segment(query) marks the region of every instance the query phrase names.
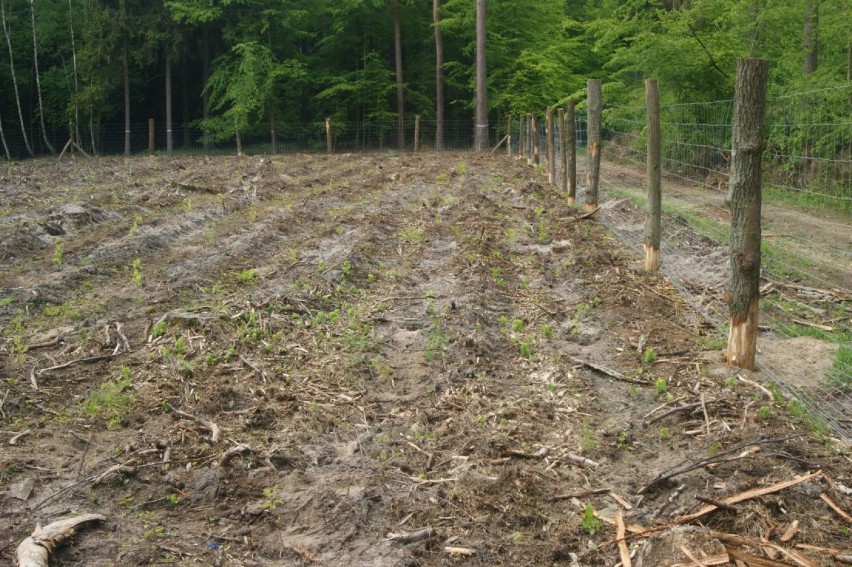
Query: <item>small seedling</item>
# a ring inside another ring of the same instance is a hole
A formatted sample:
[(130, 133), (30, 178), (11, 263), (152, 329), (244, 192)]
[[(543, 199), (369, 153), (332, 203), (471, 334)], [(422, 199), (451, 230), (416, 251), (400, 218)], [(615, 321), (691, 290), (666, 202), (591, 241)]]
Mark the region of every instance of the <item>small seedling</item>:
[(655, 362), (657, 360), (657, 356), (655, 352), (652, 348), (648, 347), (643, 353), (643, 361), (648, 364)]
[(554, 333), (553, 332), (553, 327), (549, 324), (546, 323), (541, 325), (541, 332), (544, 337), (548, 339), (554, 338), (553, 337)]
[(62, 264), (64, 251), (64, 241), (58, 239), (55, 244), (53, 258), (53, 263), (58, 266)]
[(603, 526), (602, 520), (598, 518), (594, 509), (590, 503), (587, 504), (583, 515), (582, 524), (583, 529), (591, 536), (593, 536), (600, 531)]
[(524, 329), (524, 324), (522, 320), (518, 319), (514, 319), (512, 323), (512, 328), (513, 332), (519, 333), (523, 331)]
[(138, 287), (142, 285), (143, 279), (141, 259), (135, 258), (132, 263), (131, 270), (131, 279), (134, 285)]
[(771, 415), (771, 408), (768, 406), (761, 406), (757, 412), (757, 417), (762, 420), (768, 419)]
[(671, 431), (669, 428), (665, 427), (661, 427), (659, 430), (659, 435), (662, 440), (667, 440), (671, 438)]
[(666, 380), (662, 378), (660, 378), (655, 381), (655, 391), (657, 395), (662, 395), (668, 392), (668, 384)]

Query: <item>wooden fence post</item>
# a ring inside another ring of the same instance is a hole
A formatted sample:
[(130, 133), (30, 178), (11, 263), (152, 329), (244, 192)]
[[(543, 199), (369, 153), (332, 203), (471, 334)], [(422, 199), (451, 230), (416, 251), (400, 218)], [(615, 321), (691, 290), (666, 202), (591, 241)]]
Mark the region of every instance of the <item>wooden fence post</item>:
[(576, 201), (576, 191), (577, 187), (576, 176), (576, 135), (575, 112), (575, 102), (569, 99), (566, 106), (566, 122), (565, 127), (566, 131), (567, 159), (567, 180), (568, 186), (567, 201), (570, 206), (574, 205)]
[(557, 114), (557, 121), (559, 128), (560, 168), (560, 186), (563, 192), (567, 192), (567, 150), (565, 124), (565, 113), (563, 108), (559, 106)]
[(523, 158), (525, 154), (525, 148), (526, 142), (525, 119), (526, 117), (521, 113), (519, 116), (519, 149), (518, 158)]
[(528, 165), (532, 165), (533, 145), (533, 119), (532, 114), (528, 113), (527, 118), (527, 133), (526, 156)]
[(510, 159), (513, 153), (512, 148), (512, 136), (513, 120), (513, 116), (511, 113), (508, 118), (507, 133), (507, 155)]
[(420, 151), (421, 124), (421, 115), (417, 114), (415, 117), (415, 122), (414, 145), (414, 152), (416, 153)]
[(333, 143), (332, 128), (330, 120), (330, 117), (326, 117), (325, 122), (326, 135), (327, 147), (327, 153), (332, 155), (333, 151)]
[(555, 167), (556, 163), (555, 158), (555, 136), (553, 118), (553, 106), (548, 106), (546, 110), (546, 136), (548, 175), (548, 181), (551, 185), (555, 185), (555, 175), (556, 171)]
[(730, 328), (727, 349), (727, 363), (751, 370), (755, 367), (761, 257), (761, 163), (764, 140), (763, 128), (768, 70), (768, 62), (762, 59), (738, 58), (735, 88), (731, 161), (731, 232), (730, 261), (731, 273), (729, 283)]
[(532, 120), (533, 149), (533, 165), (536, 166), (540, 165), (541, 161), (540, 150), (540, 139), (538, 125), (538, 120), (536, 115), (532, 115)]
[(590, 213), (598, 208), (601, 149), (601, 99), (602, 87), (600, 79), (590, 79), (587, 83), (588, 140), (588, 168), (586, 176), (586, 188), (585, 210)]
[(645, 83), (648, 137), (647, 144), (647, 203), (644, 232), (644, 248), (645, 254), (644, 271), (649, 272), (656, 272), (660, 265), (661, 202), (661, 142), (660, 119), (660, 101), (658, 83), (656, 79), (647, 79)]
[(155, 153), (155, 121), (152, 117), (148, 120), (149, 134), (149, 156), (153, 157)]

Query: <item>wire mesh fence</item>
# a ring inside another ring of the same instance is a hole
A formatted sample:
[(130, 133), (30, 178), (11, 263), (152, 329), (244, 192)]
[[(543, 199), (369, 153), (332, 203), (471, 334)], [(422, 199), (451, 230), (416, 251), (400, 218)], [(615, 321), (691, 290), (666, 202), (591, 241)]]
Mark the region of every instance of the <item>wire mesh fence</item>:
[[(852, 86), (776, 97), (768, 100), (763, 174), (764, 218), (761, 318), (758, 365), (787, 396), (790, 412), (812, 416), (844, 438), (852, 438), (852, 315), (848, 306), (852, 296), (852, 107)], [(726, 202), (730, 172), (733, 101), (670, 105), (661, 107), (663, 199), (662, 269), (687, 301), (717, 329), (717, 344), (721, 348), (727, 329), (729, 313), (725, 295), (729, 273), (730, 215)], [(644, 208), (647, 200), (645, 170), (647, 135), (645, 107), (610, 107), (604, 109), (603, 162), (601, 173), (600, 217), (626, 244), (642, 253)], [(545, 160), (544, 120), (539, 118), (539, 143)], [(791, 353), (797, 353), (807, 364), (789, 365)], [(578, 121), (578, 141), (585, 141), (584, 122)], [(583, 202), (584, 181), (579, 174), (579, 203)], [(526, 143), (526, 157), (532, 159), (531, 143)], [(585, 170), (582, 158), (577, 164)]]
[[(423, 149), (435, 149), (438, 124), (433, 120), (416, 120), (412, 118), (403, 121), (400, 140), (398, 121), (330, 122), (332, 152), (378, 152), (392, 150), (414, 150), (417, 127), (419, 121), (419, 146)], [(137, 155), (149, 153), (152, 149), (157, 156), (168, 154), (167, 127), (166, 123), (155, 123), (152, 128), (146, 123), (132, 123), (127, 130), (124, 125), (108, 124), (81, 124), (74, 132), (75, 141), (81, 149), (89, 154), (103, 156), (124, 154)], [(326, 123), (322, 122), (266, 124), (240, 133), (240, 144), (245, 154), (306, 153), (326, 152), (328, 143)], [(176, 155), (189, 154), (220, 155), (237, 153), (236, 131), (215, 136), (193, 124), (172, 124), (172, 153)], [(450, 151), (466, 151), (473, 148), (473, 120), (448, 120), (443, 122), (443, 149)], [(11, 159), (24, 159), (29, 157), (19, 125), (5, 119), (3, 127)], [(27, 135), (36, 156), (51, 155), (38, 130), (32, 129)], [(61, 151), (70, 137), (68, 130), (49, 132), (49, 137), (54, 148)], [(496, 139), (501, 133), (500, 125), (492, 125), (489, 139)]]

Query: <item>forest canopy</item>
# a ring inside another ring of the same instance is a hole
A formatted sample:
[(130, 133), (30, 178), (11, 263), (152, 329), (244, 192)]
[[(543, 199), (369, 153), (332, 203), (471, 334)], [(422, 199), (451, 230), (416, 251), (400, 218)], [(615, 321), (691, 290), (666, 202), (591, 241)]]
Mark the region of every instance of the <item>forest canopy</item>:
[[(44, 153), (67, 138), (69, 123), (84, 131), (108, 124), (134, 127), (149, 120), (202, 127), (212, 136), (230, 136), (235, 127), (245, 132), (264, 132), (276, 123), (353, 122), (420, 116), (429, 121), (437, 118), (436, 37), (442, 37), (444, 119), (472, 120), (475, 102), (476, 0), (45, 0), (0, 0), (3, 30), (0, 58), (0, 118), (8, 144)], [(850, 81), (852, 3), (843, 0), (487, 0), (488, 111), (492, 118), (544, 108), (573, 96), (582, 102), (586, 78), (602, 78), (606, 104), (634, 104), (641, 100), (643, 78), (658, 77), (664, 103), (708, 101), (731, 98), (737, 57), (762, 57), (770, 60), (771, 95), (843, 85)]]

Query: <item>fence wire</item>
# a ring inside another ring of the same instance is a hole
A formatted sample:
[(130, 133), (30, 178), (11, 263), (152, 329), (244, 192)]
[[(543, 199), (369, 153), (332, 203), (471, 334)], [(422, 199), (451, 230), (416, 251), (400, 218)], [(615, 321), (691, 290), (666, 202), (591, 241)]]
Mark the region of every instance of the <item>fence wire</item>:
[[(791, 414), (810, 416), (845, 439), (852, 437), (852, 247), (852, 86), (775, 97), (768, 100), (763, 174), (764, 216), (762, 283), (758, 366), (786, 396)], [(733, 104), (732, 100), (661, 106), (663, 197), (662, 272), (673, 282), (685, 300), (716, 328), (715, 346), (722, 349), (729, 317), (725, 295), (729, 273), (730, 215), (726, 204), (730, 172)], [(641, 254), (646, 193), (646, 116), (644, 108), (605, 107), (600, 192), (601, 220), (629, 246)], [(578, 159), (578, 202), (583, 203), (585, 159)], [(539, 130), (542, 164), (545, 159), (545, 119), (541, 117)], [(585, 142), (585, 118), (581, 114), (576, 126), (578, 142)], [(556, 151), (557, 175), (561, 175), (560, 151)], [(527, 159), (532, 159), (531, 143), (526, 142)]]

